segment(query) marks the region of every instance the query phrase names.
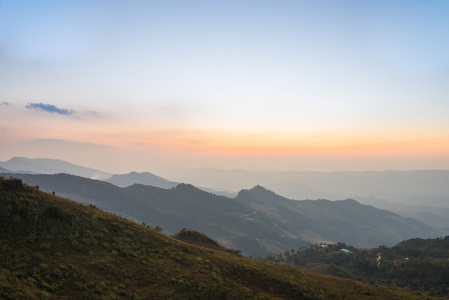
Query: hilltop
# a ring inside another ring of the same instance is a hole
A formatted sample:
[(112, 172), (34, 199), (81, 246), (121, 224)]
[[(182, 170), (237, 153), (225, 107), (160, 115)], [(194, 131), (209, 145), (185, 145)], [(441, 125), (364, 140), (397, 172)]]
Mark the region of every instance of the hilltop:
[(40, 299), (98, 298), (107, 299), (115, 298), (152, 299), (172, 298), (181, 299), (256, 299), (425, 299), (423, 295), (402, 290), (370, 285), (329, 276), (313, 274), (280, 264), (259, 262), (224, 251), (189, 244), (167, 236), (155, 230), (100, 210), (93, 205), (84, 205), (43, 192), (36, 187), (23, 185), (20, 179), (0, 179), (0, 218), (2, 246), (0, 250), (0, 297), (7, 299), (19, 298)]
[(173, 235), (173, 238), (198, 246), (209, 248), (217, 250), (226, 251), (233, 253), (239, 252), (231, 249), (228, 249), (218, 243), (214, 240), (203, 234), (195, 230), (189, 229), (191, 230), (185, 229), (184, 229), (177, 233), (178, 234)]

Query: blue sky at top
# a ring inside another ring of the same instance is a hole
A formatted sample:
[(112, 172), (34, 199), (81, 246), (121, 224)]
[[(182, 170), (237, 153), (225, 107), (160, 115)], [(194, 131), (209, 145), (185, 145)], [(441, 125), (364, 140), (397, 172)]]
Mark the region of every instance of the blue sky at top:
[[(274, 136), (285, 135), (286, 139), (313, 140), (319, 145), (336, 136), (342, 137), (345, 144), (357, 144), (360, 136), (372, 136), (373, 141), (380, 142), (435, 137), (449, 135), (449, 1), (13, 1), (3, 0), (0, 5), (0, 101), (11, 104), (15, 111), (5, 105), (0, 106), (1, 127), (17, 136), (20, 129), (13, 124), (21, 118), (39, 123), (39, 116), (34, 114), (32, 121), (26, 108), (30, 104), (52, 105), (56, 108), (74, 112), (70, 121), (42, 115), (48, 126), (85, 126), (87, 120), (100, 128), (113, 128), (117, 122), (131, 131), (153, 130), (226, 132), (226, 136), (240, 133)], [(93, 142), (80, 139), (81, 131), (71, 139), (81, 142)], [(103, 120), (91, 121), (94, 116)]]

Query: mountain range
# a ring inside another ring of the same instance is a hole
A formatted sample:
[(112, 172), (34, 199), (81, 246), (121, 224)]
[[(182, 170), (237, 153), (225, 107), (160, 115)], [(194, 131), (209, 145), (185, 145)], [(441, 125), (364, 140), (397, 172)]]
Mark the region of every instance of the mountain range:
[[(80, 202), (89, 203), (136, 221), (162, 226), (165, 232), (172, 234), (184, 228), (193, 228), (205, 233), (227, 246), (242, 250), (245, 255), (260, 256), (314, 243), (343, 241), (358, 247), (374, 247), (380, 244), (391, 245), (404, 239), (415, 237), (434, 237), (446, 234), (449, 226), (449, 208), (442, 207), (409, 205), (377, 200), (373, 197), (357, 198), (359, 202), (351, 200), (330, 201), (326, 200), (300, 201), (288, 199), (258, 185), (249, 190), (243, 189), (234, 195), (226, 193), (227, 197), (216, 195), (223, 194), (212, 189), (194, 187), (189, 184), (179, 184), (148, 172), (113, 175), (97, 170), (79, 166), (59, 160), (15, 157), (6, 162), (0, 163), (4, 176), (20, 177), (27, 183), (40, 186), (43, 190), (67, 197)], [(447, 171), (378, 172), (298, 173), (249, 172), (241, 170), (227, 172), (236, 176), (233, 181), (241, 179), (245, 182), (253, 180), (260, 180), (269, 186), (289, 178), (294, 182), (308, 174), (310, 178), (304, 180), (306, 186), (317, 180), (327, 184), (331, 178), (335, 181), (328, 188), (335, 187), (341, 191), (358, 183), (371, 184), (368, 190), (374, 191), (389, 180), (391, 184), (384, 189), (391, 190), (394, 181), (400, 191), (407, 188), (407, 182), (414, 192), (420, 191), (425, 194), (426, 190), (423, 186), (431, 181), (437, 193), (444, 197), (447, 188), (444, 182)], [(402, 216), (367, 205), (362, 205), (360, 201), (399, 212)], [(216, 179), (223, 180), (223, 171), (214, 170)], [(418, 180), (427, 174), (434, 174), (422, 183)], [(205, 180), (200, 186), (207, 186), (209, 181)], [(198, 179), (193, 171), (192, 180)], [(98, 177), (105, 181), (91, 180)], [(14, 174), (4, 173), (13, 170)], [(359, 186), (356, 191), (364, 190)], [(54, 174), (60, 172), (72, 174)], [(363, 179), (356, 179), (358, 174)]]
[(400, 213), (407, 211), (412, 206), (420, 206), (420, 212), (427, 212), (449, 218), (448, 214), (433, 210), (422, 206), (444, 208), (449, 208), (449, 170), (382, 171), (350, 172), (261, 172), (242, 170), (223, 170), (211, 168), (166, 170), (162, 173), (157, 175), (147, 172), (131, 172), (127, 174), (110, 174), (102, 171), (75, 165), (64, 161), (52, 159), (14, 157), (7, 161), (0, 163), (0, 172), (24, 173), (33, 174), (48, 174), (65, 173), (95, 179), (106, 180), (122, 187), (137, 183), (165, 188), (171, 187), (182, 182), (192, 184), (204, 190), (229, 197), (233, 197), (241, 190), (252, 186), (261, 185), (287, 198), (300, 200), (307, 199), (325, 199), (330, 200), (355, 199), (360, 202)]
[(93, 205), (83, 205), (40, 191), (38, 187), (25, 186), (19, 179), (5, 179), (0, 177), (0, 239), (2, 243), (0, 250), (0, 298), (5, 299), (435, 299), (427, 295), (402, 289), (377, 286), (335, 277), (315, 274), (277, 263), (260, 262), (241, 256), (218, 245), (207, 237), (196, 231), (184, 230), (172, 238), (147, 227), (100, 210)]
[(442, 207), (449, 207), (449, 170), (377, 171), (353, 172), (271, 172), (239, 170), (225, 170), (210, 168), (199, 168), (201, 169), (178, 170), (174, 172), (167, 172), (165, 176), (169, 175), (172, 180), (184, 182), (187, 178), (189, 183), (198, 186), (205, 186), (213, 189), (226, 191), (235, 193), (250, 186), (261, 185), (289, 199), (326, 199), (330, 200), (351, 199), (362, 199), (371, 198), (371, 204), (384, 201), (409, 205), (426, 205)]
[(335, 201), (323, 200), (291, 200), (278, 195), (260, 186), (256, 186), (253, 190), (241, 190), (235, 199), (251, 208), (256, 209), (295, 228), (295, 233), (314, 243), (329, 241), (334, 242), (343, 241), (357, 247), (370, 248), (380, 245), (392, 245), (403, 239), (408, 239), (414, 237), (434, 237), (444, 232), (433, 228), (413, 219), (403, 217), (390, 211), (378, 209), (372, 206), (361, 204), (353, 199)]
[(390, 203), (408, 205), (423, 205), (435, 207), (449, 207), (449, 170), (380, 171), (348, 172), (269, 172), (238, 170), (224, 170), (211, 168), (166, 170), (165, 173), (156, 175), (148, 172), (114, 175), (102, 171), (75, 165), (61, 160), (36, 158), (14, 157), (7, 161), (0, 162), (0, 166), (12, 172), (48, 174), (65, 173), (95, 179), (106, 180), (119, 186), (123, 187), (138, 183), (166, 188), (182, 182), (191, 184), (203, 189), (228, 196), (234, 196), (241, 190), (252, 186), (261, 185), (287, 198), (300, 200), (307, 199), (325, 199), (330, 200), (353, 199), (382, 208)]
[[(61, 160), (56, 159), (38, 158), (31, 159), (22, 157), (14, 157), (9, 160), (0, 163), (0, 167), (8, 170), (12, 173), (25, 173), (49, 174), (66, 173), (89, 178), (103, 180), (111, 177), (111, 174), (91, 168), (80, 166)], [(7, 171), (1, 170), (3, 172)]]
[(185, 228), (200, 231), (227, 247), (241, 250), (243, 254), (251, 256), (263, 256), (322, 242), (346, 242), (358, 247), (376, 247), (380, 245), (392, 245), (405, 239), (416, 237), (434, 237), (443, 235), (442, 231), (433, 228), (413, 219), (402, 217), (394, 213), (358, 203), (354, 200), (334, 201), (323, 200), (305, 201), (290, 200), (260, 186), (247, 190), (242, 190), (234, 199), (209, 193), (188, 184), (182, 184), (170, 189), (166, 189), (138, 184), (122, 188), (106, 182), (65, 174), (46, 175), (32, 174), (5, 174), (6, 177), (14, 176), (33, 186), (38, 186), (41, 190), (46, 191), (84, 203), (88, 203), (138, 222), (160, 226), (170, 235)]
[(176, 186), (178, 183), (163, 178), (148, 172), (136, 173), (138, 172), (132, 172), (128, 174), (111, 174), (96, 169), (80, 166), (64, 161), (55, 159), (37, 158), (32, 159), (21, 157), (14, 157), (9, 160), (4, 162), (0, 162), (0, 173), (11, 173), (34, 174), (53, 174), (64, 173), (92, 179), (104, 180), (120, 187), (124, 187), (138, 183), (164, 188), (168, 188)]

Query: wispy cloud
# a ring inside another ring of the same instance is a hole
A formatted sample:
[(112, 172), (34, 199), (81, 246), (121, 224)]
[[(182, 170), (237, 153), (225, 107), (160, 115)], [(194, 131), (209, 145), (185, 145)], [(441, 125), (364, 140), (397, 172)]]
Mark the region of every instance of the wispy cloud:
[(59, 147), (57, 148), (67, 147), (67, 149), (71, 149), (100, 150), (105, 150), (110, 149), (113, 147), (107, 145), (90, 143), (78, 142), (70, 141), (62, 139), (35, 139), (31, 141), (30, 140), (29, 145), (32, 145), (46, 147)]
[(51, 113), (55, 113), (63, 115), (73, 115), (74, 111), (70, 109), (60, 108), (56, 107), (55, 105), (39, 103), (30, 103), (25, 107), (28, 109), (43, 111)]
[(86, 112), (87, 115), (94, 116), (98, 116), (99, 114), (100, 113), (96, 111), (92, 111), (90, 110)]
[(0, 105), (9, 106), (13, 106), (8, 102), (0, 102)]

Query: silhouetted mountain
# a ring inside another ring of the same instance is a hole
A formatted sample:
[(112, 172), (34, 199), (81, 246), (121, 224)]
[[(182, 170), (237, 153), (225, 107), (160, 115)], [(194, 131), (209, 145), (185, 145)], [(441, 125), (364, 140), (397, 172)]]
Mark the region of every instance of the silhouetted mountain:
[(263, 172), (240, 170), (223, 170), (211, 168), (203, 168), (201, 169), (190, 169), (173, 173), (170, 178), (176, 181), (188, 182), (197, 186), (207, 187), (217, 190), (225, 190), (229, 192), (235, 192), (258, 184), (290, 199), (300, 200), (307, 199), (326, 199), (330, 200), (353, 199), (372, 196), (377, 199), (382, 199), (405, 204), (417, 204), (434, 206), (449, 207), (449, 183), (449, 170), (384, 171), (348, 172)]
[(1, 162), (0, 165), (1, 166), (10, 170), (14, 172), (27, 173), (31, 174), (35, 173), (42, 174), (50, 174), (65, 173), (84, 177), (94, 179), (105, 179), (111, 177), (111, 174), (110, 174), (91, 168), (84, 167), (72, 164), (68, 162), (62, 160), (54, 159), (38, 158), (32, 159), (21, 157), (14, 157), (9, 160), (5, 162)]
[(410, 217), (430, 226), (440, 229), (445, 229), (447, 233), (448, 231), (449, 233), (449, 218), (440, 216), (434, 213), (430, 212), (416, 212), (414, 213), (410, 213), (409, 216)]
[[(282, 223), (278, 220), (269, 217), (265, 214), (241, 204), (233, 199), (206, 192), (188, 184), (181, 184), (174, 188), (167, 190), (141, 185), (134, 185), (123, 189), (128, 193), (138, 196), (184, 218), (183, 222), (191, 220), (187, 223), (176, 223), (183, 228), (193, 228), (208, 235), (227, 247), (241, 250), (246, 255), (260, 256), (262, 253), (277, 252), (283, 249), (289, 249), (309, 244), (306, 240), (292, 236), (286, 236), (283, 232)], [(163, 227), (171, 225), (164, 221)]]
[[(370, 285), (334, 277), (313, 274), (280, 264), (259, 262), (218, 249), (189, 244), (164, 235), (156, 231), (102, 211), (97, 208), (78, 204), (72, 201), (41, 192), (37, 188), (22, 185), (20, 180), (6, 180), (0, 177), (0, 241), (0, 298), (5, 299), (429, 299), (425, 296), (403, 290)], [(200, 233), (195, 233), (192, 239), (212, 246), (213, 243)]]
[(417, 237), (437, 237), (444, 233), (411, 218), (404, 218), (399, 215), (385, 210), (381, 210), (368, 205), (361, 204), (354, 200), (329, 201), (325, 200), (306, 200), (302, 201), (290, 200), (258, 186), (250, 190), (242, 190), (235, 199), (240, 202), (271, 217), (281, 221), (286, 225), (294, 227), (296, 235), (312, 242), (334, 242), (343, 241), (358, 247), (376, 247), (381, 244), (392, 245), (402, 240)]
[(180, 183), (167, 180), (163, 178), (148, 172), (136, 173), (138, 172), (132, 172), (128, 174), (117, 175), (117, 174), (105, 180), (106, 181), (120, 187), (127, 187), (134, 184), (140, 184), (153, 186), (167, 189), (174, 187)]
[(449, 228), (449, 207), (443, 207), (424, 205), (410, 205), (398, 203), (394, 203), (384, 200), (379, 200), (371, 197), (369, 198), (360, 198), (356, 200), (362, 203), (371, 205), (379, 208), (388, 210), (399, 214), (402, 216), (411, 218), (415, 219), (432, 227), (439, 229), (445, 229), (446, 233)]

